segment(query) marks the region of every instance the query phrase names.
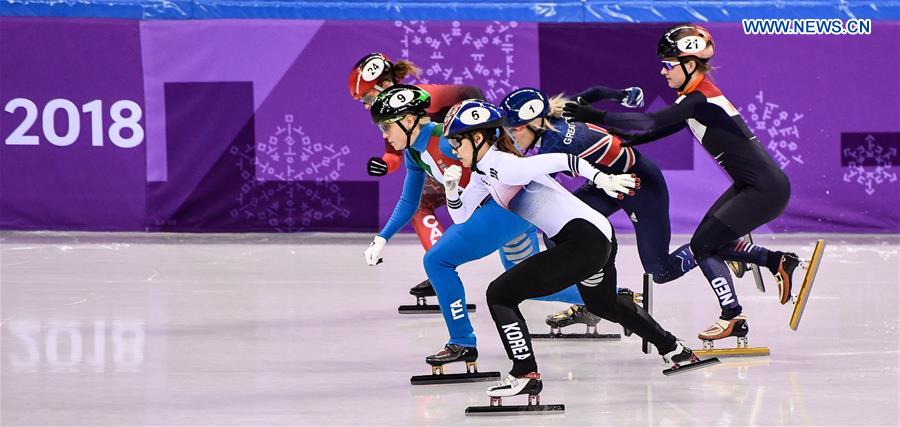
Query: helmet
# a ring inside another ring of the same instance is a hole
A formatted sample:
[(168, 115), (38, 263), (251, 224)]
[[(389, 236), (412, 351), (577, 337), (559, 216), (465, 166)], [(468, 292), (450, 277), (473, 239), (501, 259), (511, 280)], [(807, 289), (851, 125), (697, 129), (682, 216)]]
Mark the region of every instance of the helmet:
[(657, 55), (660, 59), (665, 58), (693, 56), (705, 61), (713, 57), (714, 53), (714, 43), (710, 32), (704, 28), (700, 26), (689, 24), (680, 24), (672, 27), (667, 30), (661, 38), (658, 44)]
[(399, 119), (406, 115), (410, 114), (419, 117), (426, 116), (426, 110), (431, 106), (431, 98), (428, 92), (414, 85), (401, 84), (397, 84), (381, 92), (375, 100), (370, 111), (373, 122), (377, 124), (391, 121), (395, 119)]
[(512, 92), (505, 97), (500, 106), (506, 114), (505, 125), (511, 127), (520, 126), (528, 123), (535, 118), (544, 118), (548, 116), (550, 112), (550, 105), (549, 101), (544, 93), (537, 89), (529, 88), (523, 88)]
[(360, 59), (354, 67), (349, 76), (348, 83), (350, 93), (353, 98), (359, 100), (367, 93), (373, 89), (382, 89), (377, 84), (385, 80), (393, 80), (392, 72), (394, 64), (382, 53), (371, 53)]
[(475, 99), (469, 99), (461, 102), (452, 107), (448, 112), (444, 120), (444, 137), (451, 137), (475, 130), (480, 129), (484, 129), (497, 128), (503, 125), (505, 117), (505, 112), (496, 106), (483, 100)]

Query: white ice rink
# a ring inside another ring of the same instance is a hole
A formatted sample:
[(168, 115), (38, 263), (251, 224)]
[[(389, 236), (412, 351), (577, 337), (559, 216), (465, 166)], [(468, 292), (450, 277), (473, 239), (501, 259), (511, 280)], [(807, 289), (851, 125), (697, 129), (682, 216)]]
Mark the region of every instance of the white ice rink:
[[(438, 350), (448, 337), (439, 315), (400, 316), (396, 306), (414, 302), (407, 289), (424, 278), (419, 244), (409, 236), (396, 237), (384, 250), (384, 264), (367, 268), (362, 254), (369, 241), (368, 235), (292, 234), (209, 235), (0, 233), (2, 396), (2, 426), (37, 425), (299, 425), (322, 426), (363, 425), (743, 426), (748, 425), (897, 425), (900, 421), (900, 236), (825, 236), (829, 243), (803, 321), (796, 333), (788, 328), (791, 307), (777, 304), (773, 277), (764, 271), (769, 293), (760, 295), (749, 275), (738, 281), (739, 297), (750, 323), (750, 345), (771, 347), (771, 357), (723, 360), (721, 365), (672, 377), (663, 376), (661, 357), (641, 354), (637, 335), (618, 342), (534, 342), (544, 386), (543, 403), (565, 403), (565, 415), (466, 418), (465, 406), (486, 404), (485, 383), (411, 387), (409, 376), (428, 373), (423, 357)], [(663, 326), (698, 348), (696, 334), (716, 319), (719, 305), (698, 270), (677, 281), (655, 287), (654, 314)], [(471, 302), (479, 306), (473, 320), (479, 338), (480, 369), (506, 372), (510, 367), (484, 302), (485, 286), (502, 270), (496, 254), (460, 269)], [(640, 268), (632, 235), (621, 235), (618, 262), (620, 286), (640, 288)], [(815, 236), (759, 236), (756, 244), (810, 254)], [(529, 301), (522, 305), (532, 332), (544, 332), (543, 317), (567, 305)], [(600, 332), (621, 332), (621, 328), (604, 322)], [(688, 236), (674, 236), (673, 247), (686, 241)]]

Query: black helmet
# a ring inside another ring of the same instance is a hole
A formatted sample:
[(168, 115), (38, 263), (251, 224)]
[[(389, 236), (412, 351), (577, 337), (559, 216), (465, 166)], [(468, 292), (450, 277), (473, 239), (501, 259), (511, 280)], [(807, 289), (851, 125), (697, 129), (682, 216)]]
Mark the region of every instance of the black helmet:
[(657, 51), (657, 55), (660, 59), (667, 58), (676, 58), (688, 56), (692, 56), (704, 61), (710, 60), (714, 53), (714, 43), (710, 32), (701, 26), (689, 24), (680, 24), (669, 28), (664, 34), (659, 41)]
[(407, 114), (421, 117), (426, 115), (426, 110), (431, 106), (431, 98), (428, 92), (414, 85), (400, 84), (396, 84), (383, 91), (378, 95), (373, 104), (370, 111), (373, 122), (377, 124), (398, 120)]

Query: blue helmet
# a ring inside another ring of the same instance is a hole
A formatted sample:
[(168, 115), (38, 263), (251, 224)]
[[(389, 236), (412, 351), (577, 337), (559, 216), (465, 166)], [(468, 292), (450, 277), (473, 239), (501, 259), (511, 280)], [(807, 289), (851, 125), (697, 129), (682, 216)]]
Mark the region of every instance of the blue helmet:
[(496, 106), (486, 101), (477, 99), (467, 99), (453, 106), (448, 112), (444, 120), (444, 136), (449, 138), (479, 129), (485, 129), (498, 128), (504, 125), (505, 112)]
[(508, 94), (500, 104), (501, 108), (506, 112), (505, 126), (515, 127), (523, 125), (528, 123), (535, 118), (545, 118), (549, 115), (551, 107), (548, 99), (546, 95), (538, 89), (530, 88), (522, 88)]

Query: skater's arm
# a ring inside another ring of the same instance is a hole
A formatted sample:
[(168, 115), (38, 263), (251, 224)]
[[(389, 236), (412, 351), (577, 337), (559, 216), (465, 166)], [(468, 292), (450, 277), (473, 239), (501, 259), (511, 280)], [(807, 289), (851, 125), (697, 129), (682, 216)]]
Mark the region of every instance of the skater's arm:
[(387, 167), (387, 174), (394, 172), (400, 167), (403, 162), (402, 154), (395, 151), (387, 151), (383, 154), (382, 159), (386, 163)]
[(367, 163), (367, 173), (371, 176), (383, 176), (396, 171), (402, 162), (402, 154), (398, 151), (392, 148), (385, 139), (386, 146), (384, 154), (380, 157), (371, 157)]
[(624, 130), (651, 131), (676, 125), (680, 122), (685, 121), (693, 116), (695, 107), (700, 102), (705, 102), (705, 96), (696, 92), (688, 95), (679, 103), (674, 104), (662, 110), (651, 113), (623, 112), (615, 112), (599, 110), (593, 107), (572, 102), (566, 104), (563, 115), (575, 121), (594, 124)]
[[(561, 153), (547, 153), (524, 157), (507, 156), (495, 171), (497, 180), (508, 185), (526, 185), (541, 176), (561, 172), (568, 172), (591, 179), (593, 171), (602, 173), (585, 160), (573, 154)], [(577, 171), (581, 170), (588, 175), (582, 175)]]
[(654, 130), (646, 133), (630, 134), (621, 135), (623, 140), (622, 146), (626, 147), (640, 145), (655, 141), (671, 135), (687, 127), (687, 121), (683, 121), (670, 126)]
[(400, 198), (393, 211), (389, 220), (378, 235), (389, 241), (391, 237), (411, 220), (415, 213), (419, 205), (424, 185), (425, 173), (414, 161), (410, 160), (408, 155), (405, 155), (406, 173), (402, 193)]
[(614, 89), (598, 85), (572, 95), (572, 99), (582, 98), (586, 103), (591, 104), (599, 101), (610, 100), (620, 101), (625, 98), (626, 94), (624, 90)]
[(609, 196), (621, 199), (626, 195), (634, 195), (633, 189), (639, 187), (640, 180), (633, 174), (610, 175), (601, 171), (585, 160), (572, 154), (551, 153), (549, 154), (541, 154), (529, 157), (517, 157), (509, 156), (505, 160), (502, 168), (496, 172), (496, 179), (508, 185), (526, 185), (540, 176), (563, 171), (586, 178), (605, 191)]
[(489, 194), (489, 188), (478, 178), (473, 176), (468, 185), (457, 198), (453, 198), (451, 193), (446, 194), (448, 210), (453, 221), (457, 224), (466, 222), (475, 210), (479, 207), (481, 203)]

